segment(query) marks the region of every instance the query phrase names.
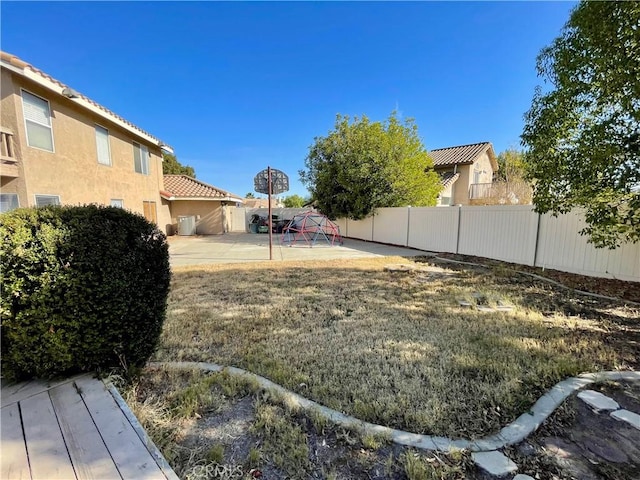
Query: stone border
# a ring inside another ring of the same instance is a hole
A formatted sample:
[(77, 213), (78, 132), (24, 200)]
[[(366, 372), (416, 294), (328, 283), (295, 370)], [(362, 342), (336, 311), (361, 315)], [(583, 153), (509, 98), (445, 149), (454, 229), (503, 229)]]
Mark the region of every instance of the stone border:
[(287, 403), (305, 410), (315, 410), (331, 422), (343, 427), (357, 429), (366, 434), (387, 436), (397, 444), (420, 449), (447, 452), (462, 450), (468, 450), (475, 452), (494, 450), (518, 443), (536, 430), (567, 397), (577, 390), (597, 381), (612, 380), (640, 381), (640, 371), (610, 371), (582, 374), (576, 377), (572, 377), (558, 383), (539, 399), (528, 412), (523, 414), (496, 434), (476, 440), (459, 439), (455, 440), (445, 437), (418, 434), (366, 422), (329, 408), (299, 395), (261, 376), (236, 367), (226, 367), (211, 363), (197, 362), (152, 362), (148, 366), (179, 369), (190, 368), (213, 372), (225, 372), (255, 381), (265, 390), (272, 390), (283, 397)]

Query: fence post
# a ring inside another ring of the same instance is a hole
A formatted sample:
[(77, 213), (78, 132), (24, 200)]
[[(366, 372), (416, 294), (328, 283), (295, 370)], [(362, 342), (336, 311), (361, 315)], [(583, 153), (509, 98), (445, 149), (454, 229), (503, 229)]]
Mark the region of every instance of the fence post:
[(410, 231), (411, 213), (411, 206), (408, 206), (407, 227), (407, 234), (405, 246), (409, 246)]
[(375, 230), (374, 226), (375, 220), (375, 213), (374, 213), (371, 218), (372, 218), (371, 236), (371, 241), (374, 241), (375, 235)]
[(461, 211), (462, 205), (458, 205), (457, 207), (458, 211), (457, 225), (456, 240), (456, 248), (455, 253), (458, 254), (459, 250), (460, 235), (461, 215)]
[(541, 214), (537, 212), (537, 217), (536, 232), (534, 248), (533, 264), (532, 266), (536, 267), (538, 252), (538, 248), (540, 232)]

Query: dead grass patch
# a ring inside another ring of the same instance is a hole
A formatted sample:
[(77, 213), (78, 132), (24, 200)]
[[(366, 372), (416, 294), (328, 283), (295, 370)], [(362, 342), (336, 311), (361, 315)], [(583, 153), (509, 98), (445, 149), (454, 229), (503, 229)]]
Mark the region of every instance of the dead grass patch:
[[(391, 444), (387, 438), (362, 434), (356, 430), (348, 430), (317, 418), (313, 411), (306, 412), (290, 406), (278, 395), (270, 391), (253, 391), (251, 385), (239, 390), (233, 378), (222, 373), (181, 372), (145, 369), (136, 381), (120, 385), (123, 395), (155, 443), (162, 446), (163, 453), (179, 477), (187, 479), (214, 478), (262, 478), (269, 480), (288, 478), (348, 478), (356, 480), (397, 480), (430, 478), (447, 479), (476, 479), (474, 468), (468, 460), (468, 454), (439, 455), (420, 453)], [(195, 410), (203, 413), (191, 416), (178, 399), (196, 398)], [(164, 424), (171, 423), (172, 435), (169, 441), (164, 435)], [(219, 398), (223, 402), (216, 408), (211, 408), (209, 398)], [(204, 395), (205, 384), (210, 396)]]
[[(384, 272), (384, 265), (411, 262), (397, 257), (315, 262), (292, 262), (188, 267), (175, 269), (161, 346), (154, 359), (164, 361), (202, 361), (242, 367), (266, 377), (313, 400), (371, 422), (422, 433), (471, 438), (492, 433), (528, 409), (543, 392), (559, 380), (583, 372), (632, 367), (636, 360), (639, 311), (611, 303), (586, 301), (541, 284), (500, 273), (457, 269), (430, 275), (428, 267), (407, 273)], [(515, 305), (514, 311), (484, 313), (459, 307), (457, 300), (477, 298), (472, 294), (481, 293), (489, 305), (499, 301)]]

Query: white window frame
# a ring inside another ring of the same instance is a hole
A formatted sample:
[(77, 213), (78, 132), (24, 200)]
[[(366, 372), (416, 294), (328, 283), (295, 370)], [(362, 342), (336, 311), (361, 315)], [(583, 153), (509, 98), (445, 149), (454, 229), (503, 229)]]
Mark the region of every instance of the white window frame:
[(34, 197), (35, 201), (35, 205), (36, 207), (45, 206), (51, 205), (52, 204), (42, 205), (38, 205), (38, 197), (56, 198), (57, 203), (53, 204), (54, 205), (61, 205), (60, 201), (60, 197), (59, 195), (45, 194), (35, 194)]
[[(5, 210), (0, 209), (0, 213), (4, 213), (20, 207), (19, 197), (17, 193), (0, 193), (0, 198), (7, 196), (5, 197), (7, 197), (11, 196), (15, 198), (16, 202), (16, 207)], [(0, 202), (0, 206), (1, 204), (3, 202)]]
[[(27, 141), (27, 145), (32, 148), (51, 153), (55, 153), (55, 143), (53, 132), (51, 103), (48, 100), (25, 89), (21, 89), (22, 109), (24, 124), (25, 132)], [(27, 119), (24, 113), (25, 110), (24, 105), (24, 93), (31, 95), (40, 99), (46, 102), (48, 107), (49, 125), (43, 124), (39, 122), (32, 120), (27, 120)], [(48, 128), (50, 132), (52, 149), (50, 150), (46, 149), (36, 146), (30, 144), (29, 136), (28, 131), (27, 122), (31, 122), (37, 125)]]
[(482, 172), (480, 168), (476, 167), (473, 171), (473, 184), (480, 184), (481, 176)]
[(118, 208), (124, 208), (124, 200), (122, 199), (111, 199), (110, 202), (110, 206)]
[[(134, 171), (141, 174), (145, 175), (149, 175), (150, 165), (149, 156), (150, 156), (148, 148), (140, 143), (136, 142), (133, 142), (134, 166)], [(137, 171), (136, 167), (135, 158), (136, 146), (140, 150), (141, 166), (141, 172)]]
[[(105, 127), (99, 124), (95, 124), (95, 130), (96, 146), (97, 158), (98, 164), (106, 166), (112, 166), (112, 162), (110, 148), (110, 137), (109, 130)], [(98, 144), (98, 133), (99, 129), (103, 130), (106, 134), (107, 138), (107, 147), (108, 163), (102, 162), (100, 158), (100, 152)]]

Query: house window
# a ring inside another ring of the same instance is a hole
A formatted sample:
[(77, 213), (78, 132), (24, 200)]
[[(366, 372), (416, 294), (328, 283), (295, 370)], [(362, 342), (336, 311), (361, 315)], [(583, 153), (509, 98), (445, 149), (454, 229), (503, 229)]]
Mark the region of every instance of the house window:
[(23, 110), (27, 136), (27, 143), (29, 146), (52, 152), (54, 151), (51, 117), (49, 102), (42, 98), (22, 90)]
[(154, 201), (143, 201), (143, 207), (144, 217), (148, 220), (152, 222), (157, 224), (156, 206), (156, 202)]
[(481, 171), (477, 169), (474, 169), (473, 176), (473, 183), (475, 184), (479, 184), (480, 182)]
[(14, 193), (10, 193), (8, 194), (0, 194), (0, 213), (8, 212), (9, 211), (18, 208), (19, 204), (18, 195)]
[(36, 206), (41, 207), (51, 205), (60, 205), (60, 197), (57, 195), (35, 195)]
[(111, 165), (110, 149), (109, 142), (109, 134), (107, 129), (97, 125), (95, 127), (96, 136), (97, 154), (98, 163), (109, 166)]
[(110, 204), (110, 206), (120, 208), (124, 208), (124, 204), (123, 199), (111, 199)]
[(144, 146), (134, 142), (133, 144), (134, 154), (134, 166), (135, 172), (147, 175), (149, 174), (149, 154), (148, 149)]

